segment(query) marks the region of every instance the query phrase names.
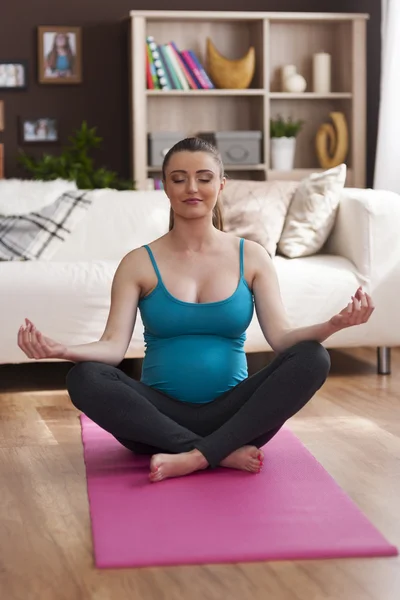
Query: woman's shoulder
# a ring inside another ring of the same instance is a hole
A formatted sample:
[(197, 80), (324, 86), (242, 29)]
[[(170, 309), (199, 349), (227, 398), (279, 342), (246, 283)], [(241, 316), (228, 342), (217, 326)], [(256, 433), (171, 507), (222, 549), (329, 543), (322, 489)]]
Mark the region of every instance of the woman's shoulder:
[(137, 269), (141, 267), (142, 265), (146, 264), (149, 254), (145, 246), (150, 246), (150, 244), (145, 244), (134, 248), (124, 255), (120, 263), (122, 265), (128, 265)]
[(266, 249), (260, 243), (244, 237), (233, 234), (226, 233), (226, 235), (230, 236), (232, 240), (236, 240), (234, 243), (238, 245), (243, 244), (243, 248), (245, 259), (251, 260), (256, 262), (268, 260), (270, 257)]
[(161, 243), (162, 238), (158, 238), (146, 244), (141, 245), (134, 248), (124, 255), (119, 264), (123, 267), (126, 266), (130, 270), (134, 269), (134, 272), (138, 274), (145, 272), (148, 270), (149, 253), (146, 246), (152, 251), (155, 246), (157, 248)]

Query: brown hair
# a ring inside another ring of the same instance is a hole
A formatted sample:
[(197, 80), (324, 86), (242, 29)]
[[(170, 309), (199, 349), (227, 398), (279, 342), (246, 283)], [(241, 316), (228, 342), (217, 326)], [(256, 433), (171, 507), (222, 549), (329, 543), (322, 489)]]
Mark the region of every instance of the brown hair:
[(57, 38), (60, 36), (64, 37), (65, 42), (65, 46), (64, 46), (68, 60), (69, 65), (69, 69), (73, 72), (74, 55), (71, 48), (68, 34), (60, 33), (55, 33), (53, 41), (52, 49), (50, 51), (47, 56), (47, 60), (49, 68), (53, 71), (56, 71), (56, 66), (58, 53), (57, 46)]
[[(179, 141), (168, 151), (164, 158), (162, 166), (162, 175), (165, 182), (166, 177), (165, 170), (172, 156), (178, 152), (186, 151), (191, 152), (205, 152), (211, 155), (219, 166), (221, 179), (224, 175), (224, 169), (221, 156), (216, 147), (207, 141), (197, 137), (190, 137)], [(212, 221), (215, 228), (216, 228), (223, 232), (223, 220), (221, 206), (218, 198), (215, 207), (214, 205)], [(174, 213), (171, 207), (170, 211), (169, 230), (173, 229), (174, 221)]]

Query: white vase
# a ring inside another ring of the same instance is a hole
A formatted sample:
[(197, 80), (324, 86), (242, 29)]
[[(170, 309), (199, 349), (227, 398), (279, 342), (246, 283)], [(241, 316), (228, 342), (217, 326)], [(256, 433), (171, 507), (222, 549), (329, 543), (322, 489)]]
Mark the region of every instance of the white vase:
[(271, 161), (272, 169), (282, 171), (289, 171), (293, 169), (296, 143), (296, 137), (278, 137), (276, 138), (271, 138)]
[(303, 93), (307, 86), (306, 80), (301, 74), (295, 74), (290, 76), (285, 79), (285, 91), (292, 93)]
[(307, 86), (307, 82), (303, 76), (297, 72), (297, 69), (295, 65), (286, 65), (281, 68), (281, 88), (283, 92), (296, 93), (300, 93), (304, 92)]

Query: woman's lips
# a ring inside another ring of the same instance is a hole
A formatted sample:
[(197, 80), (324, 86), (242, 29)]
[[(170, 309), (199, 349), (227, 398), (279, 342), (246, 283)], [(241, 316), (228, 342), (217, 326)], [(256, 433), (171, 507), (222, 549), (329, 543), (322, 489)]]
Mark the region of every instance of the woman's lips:
[(200, 202), (201, 202), (201, 200), (196, 198), (191, 198), (193, 199), (188, 199), (184, 201), (185, 203), (192, 204), (196, 204)]

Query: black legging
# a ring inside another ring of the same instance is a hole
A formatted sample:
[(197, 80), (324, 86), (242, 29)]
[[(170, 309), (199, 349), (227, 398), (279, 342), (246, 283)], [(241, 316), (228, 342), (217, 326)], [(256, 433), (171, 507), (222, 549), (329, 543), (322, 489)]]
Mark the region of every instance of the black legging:
[(182, 402), (129, 377), (118, 368), (100, 362), (82, 362), (75, 364), (67, 374), (67, 388), (74, 405), (102, 428), (110, 433), (123, 445), (136, 453), (145, 454), (186, 452), (197, 448), (205, 457), (211, 467), (215, 467), (234, 450), (248, 444), (261, 447), (277, 433), (284, 423), (307, 403), (326, 380), (330, 367), (330, 358), (328, 352), (320, 343), (313, 341), (303, 341), (289, 348), (277, 356), (270, 364), (211, 402), (200, 404)]

